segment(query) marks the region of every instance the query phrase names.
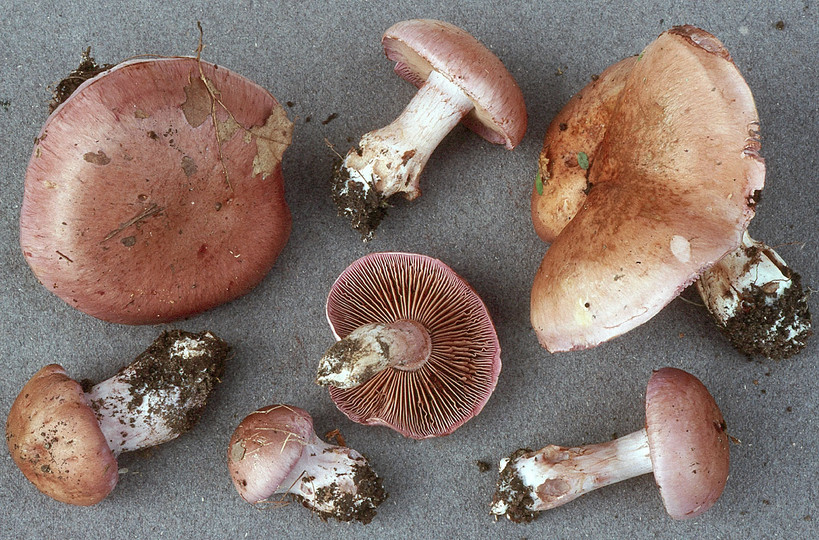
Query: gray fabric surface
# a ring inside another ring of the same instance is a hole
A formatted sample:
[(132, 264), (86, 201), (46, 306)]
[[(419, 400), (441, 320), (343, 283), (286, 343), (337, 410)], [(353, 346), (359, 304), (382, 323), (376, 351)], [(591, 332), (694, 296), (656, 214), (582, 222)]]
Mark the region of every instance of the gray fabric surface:
[[(28, 2), (8, 0), (0, 8), (0, 284), (0, 359), (0, 411), (4, 418), (24, 382), (41, 366), (58, 361), (77, 379), (105, 379), (146, 347), (162, 328), (209, 329), (232, 344), (236, 353), (202, 420), (193, 431), (159, 448), (121, 456), (119, 486), (102, 504), (89, 508), (70, 507), (45, 497), (26, 481), (5, 450), (0, 450), (0, 538), (565, 538), (588, 537), (693, 538), (805, 538), (817, 535), (819, 339), (794, 359), (778, 362), (743, 358), (714, 328), (702, 307), (678, 298), (644, 326), (593, 350), (552, 355), (540, 348), (529, 323), (529, 290), (545, 246), (531, 229), (529, 198), (542, 138), (551, 117), (597, 72), (642, 48), (670, 25), (692, 23), (712, 32), (724, 42), (754, 93), (761, 121), (768, 181), (750, 233), (776, 247), (811, 287), (819, 283), (817, 244), (819, 101), (817, 2), (506, 2), (251, 2)], [(159, 327), (127, 327), (98, 321), (69, 307), (39, 284), (20, 254), (18, 236), (23, 180), (33, 141), (47, 115), (48, 90), (78, 63), (81, 50), (90, 45), (98, 61), (114, 62), (140, 54), (193, 55), (197, 42), (196, 20), (204, 26), (205, 59), (239, 72), (273, 92), (295, 123), (294, 141), (284, 157), (286, 196), (294, 217), (292, 238), (267, 278), (247, 296), (186, 321)], [(326, 295), (336, 276), (352, 261), (368, 252), (391, 250), (418, 252), (442, 259), (468, 280), (485, 301), (497, 326), (504, 364), (496, 391), (481, 414), (447, 438), (411, 441), (387, 429), (355, 425), (336, 410), (325, 390), (312, 383), (317, 360), (333, 340), (323, 312)], [(529, 131), (513, 153), (487, 143), (462, 127), (455, 128), (433, 155), (421, 179), (422, 197), (411, 203), (397, 202), (372, 242), (365, 245), (335, 212), (326, 183), (334, 157), (325, 140), (344, 152), (365, 132), (390, 122), (412, 96), (413, 87), (395, 76), (379, 45), (382, 31), (406, 18), (439, 18), (463, 27), (497, 53), (522, 87), (529, 113)], [(650, 474), (599, 490), (522, 526), (488, 516), (498, 460), (520, 447), (540, 448), (548, 443), (578, 445), (606, 440), (642, 428), (645, 385), (652, 370), (667, 365), (689, 370), (706, 384), (721, 407), (733, 438), (731, 474), (723, 496), (709, 512), (692, 521), (676, 522), (667, 517)], [(312, 412), (319, 435), (339, 427), (349, 445), (368, 455), (390, 494), (370, 525), (324, 522), (296, 504), (255, 508), (240, 500), (226, 473), (226, 445), (237, 422), (255, 408), (275, 402), (291, 403)], [(492, 471), (480, 473), (476, 460), (492, 463)], [(683, 297), (700, 301), (690, 289)], [(819, 312), (815, 295), (809, 305)]]

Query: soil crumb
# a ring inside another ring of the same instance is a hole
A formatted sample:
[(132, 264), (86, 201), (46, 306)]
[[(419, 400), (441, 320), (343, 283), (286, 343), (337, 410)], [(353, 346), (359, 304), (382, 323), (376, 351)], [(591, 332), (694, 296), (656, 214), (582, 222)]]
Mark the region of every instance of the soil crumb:
[(61, 104), (84, 82), (113, 67), (116, 64), (97, 64), (95, 60), (90, 53), (92, 48), (88, 47), (83, 52), (79, 66), (75, 69), (65, 78), (58, 83), (53, 92), (52, 98), (49, 102), (49, 115)]
[(332, 178), (332, 197), (338, 211), (338, 215), (350, 218), (352, 228), (360, 233), (364, 241), (371, 240), (376, 229), (386, 215), (386, 209), (390, 206), (375, 188), (365, 189), (361, 182), (351, 180), (349, 171), (341, 165), (343, 160), (339, 159), (334, 163)]

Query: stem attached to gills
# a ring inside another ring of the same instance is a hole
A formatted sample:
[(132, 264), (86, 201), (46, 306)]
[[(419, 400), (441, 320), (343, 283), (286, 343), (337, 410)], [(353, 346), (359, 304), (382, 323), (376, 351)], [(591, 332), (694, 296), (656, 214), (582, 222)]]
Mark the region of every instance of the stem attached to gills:
[(327, 351), (320, 361), (316, 381), (319, 385), (330, 385), (338, 388), (349, 389), (364, 383), (388, 367), (408, 371), (420, 369), (427, 361), (431, 352), (431, 339), (428, 331), (418, 322), (407, 320), (399, 320), (391, 323), (374, 323), (363, 325), (335, 344)]

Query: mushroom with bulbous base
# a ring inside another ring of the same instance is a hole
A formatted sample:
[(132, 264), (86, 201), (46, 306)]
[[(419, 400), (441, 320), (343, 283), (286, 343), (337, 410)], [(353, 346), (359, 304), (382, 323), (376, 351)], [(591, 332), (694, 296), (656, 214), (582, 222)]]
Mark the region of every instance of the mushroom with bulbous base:
[(433, 151), (448, 133), (461, 121), (489, 141), (512, 149), (518, 144), (526, 130), (527, 118), (522, 94), (514, 79), (496, 56), (467, 32), (448, 23), (432, 20), (409, 20), (396, 23), (384, 33), (382, 43), (387, 57), (396, 62), (395, 72), (420, 88), (418, 92), (397, 119), (387, 126), (363, 135), (356, 148), (351, 149), (334, 171), (332, 194), (340, 215), (350, 218), (352, 227), (369, 240), (385, 213), (387, 199), (401, 192), (410, 201), (420, 195), (419, 177)]
[(499, 478), (490, 513), (518, 522), (533, 520), (537, 512), (560, 506), (592, 490), (653, 471), (667, 511), (675, 519), (691, 518), (705, 512), (721, 495), (728, 476), (729, 464), (729, 440), (722, 415), (713, 398), (701, 382), (692, 375), (676, 368), (664, 368), (655, 372), (649, 380), (646, 392), (646, 428), (610, 442), (579, 447), (547, 446), (535, 452), (522, 448), (501, 461)]
[(539, 180), (532, 193), (532, 219), (539, 236), (551, 243), (535, 276), (531, 297), (531, 321), (542, 345), (552, 352), (589, 348), (625, 333), (650, 319), (724, 255), (736, 249), (752, 216), (764, 182), (765, 166), (760, 151), (758, 116), (751, 92), (725, 47), (713, 35), (692, 26), (680, 26), (664, 32), (637, 57), (623, 60), (607, 69), (566, 105), (547, 131), (539, 166)]
[(376, 514), (376, 509), (387, 497), (381, 481), (361, 454), (348, 447), (328, 444), (320, 440), (315, 433), (310, 415), (302, 409), (287, 405), (271, 405), (253, 412), (240, 423), (230, 440), (228, 451), (228, 466), (233, 483), (242, 498), (252, 504), (267, 501), (276, 494), (293, 495), (297, 500), (323, 518), (369, 523)]
[(6, 426), (6, 439), (12, 458), (27, 478), (42, 492), (59, 501), (77, 505), (93, 505), (104, 499), (117, 484), (117, 455), (157, 445), (172, 440), (193, 427), (201, 415), (210, 393), (222, 375), (229, 348), (227, 344), (209, 332), (195, 334), (179, 331), (168, 331), (160, 335), (148, 349), (113, 377), (93, 386), (85, 393), (79, 383), (69, 378), (61, 366), (53, 364), (40, 369), (23, 388), (11, 407)]

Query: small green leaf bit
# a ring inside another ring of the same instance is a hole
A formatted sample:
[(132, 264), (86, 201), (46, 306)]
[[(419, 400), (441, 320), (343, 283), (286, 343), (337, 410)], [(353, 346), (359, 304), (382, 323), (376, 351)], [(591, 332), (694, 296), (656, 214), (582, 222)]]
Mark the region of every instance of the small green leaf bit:
[(578, 152), (577, 156), (578, 164), (583, 170), (588, 170), (589, 168), (589, 160), (588, 155), (584, 152)]

